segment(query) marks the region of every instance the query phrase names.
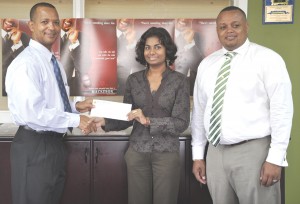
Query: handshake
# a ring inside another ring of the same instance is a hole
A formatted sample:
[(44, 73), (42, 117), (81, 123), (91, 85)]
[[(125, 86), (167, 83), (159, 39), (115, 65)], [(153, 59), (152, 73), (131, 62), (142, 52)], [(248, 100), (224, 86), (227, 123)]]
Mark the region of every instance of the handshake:
[(92, 132), (97, 132), (98, 128), (102, 126), (105, 126), (105, 121), (103, 117), (89, 117), (84, 115), (80, 115), (80, 123), (79, 127), (81, 130), (83, 134), (88, 134)]
[[(81, 129), (82, 133), (84, 134), (88, 134), (92, 132), (96, 132), (99, 127), (103, 126), (105, 121), (104, 118), (94, 117), (90, 117), (86, 115), (80, 115), (80, 122), (78, 128)], [(94, 107), (92, 98), (87, 98), (87, 99), (83, 101), (78, 102), (77, 101), (75, 106), (77, 111), (78, 111), (81, 113), (90, 112), (93, 107)]]
[[(130, 121), (135, 120), (140, 123), (146, 127), (150, 125), (150, 119), (144, 115), (143, 111), (140, 109), (131, 110), (131, 105), (127, 107), (128, 103), (125, 109), (121, 110), (114, 106), (106, 109), (110, 110), (109, 113), (110, 115), (107, 117), (111, 118)], [(97, 132), (98, 128), (104, 126), (105, 126), (105, 121), (106, 120), (103, 118), (107, 116), (97, 117), (91, 117), (84, 115), (80, 115), (80, 123), (78, 127), (80, 128), (83, 134), (88, 134), (92, 132)], [(92, 97), (80, 102), (76, 102), (76, 108), (79, 112), (83, 113), (86, 112), (91, 111), (91, 109), (95, 108)], [(116, 112), (122, 112), (121, 115), (116, 116), (116, 115), (112, 116), (114, 111), (110, 109), (118, 110), (120, 110)], [(101, 104), (97, 104), (101, 106), (101, 105), (105, 106), (105, 102)], [(104, 114), (105, 116), (105, 113), (101, 113)]]

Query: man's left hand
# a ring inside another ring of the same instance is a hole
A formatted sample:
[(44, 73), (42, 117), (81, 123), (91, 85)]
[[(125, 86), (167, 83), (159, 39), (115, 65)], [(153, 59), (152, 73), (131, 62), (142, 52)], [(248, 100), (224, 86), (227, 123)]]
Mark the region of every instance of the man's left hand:
[(264, 163), (261, 170), (260, 179), (261, 185), (268, 187), (273, 185), (279, 181), (281, 177), (281, 173), (282, 167), (268, 162), (264, 162)]

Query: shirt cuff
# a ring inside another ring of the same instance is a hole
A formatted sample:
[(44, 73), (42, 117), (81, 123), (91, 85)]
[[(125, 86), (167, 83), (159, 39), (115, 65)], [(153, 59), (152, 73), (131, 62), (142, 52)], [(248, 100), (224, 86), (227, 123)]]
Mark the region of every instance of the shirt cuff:
[(192, 149), (192, 157), (193, 161), (196, 160), (200, 160), (204, 159), (205, 145), (203, 146), (193, 146)]
[(281, 150), (274, 148), (270, 148), (269, 151), (266, 161), (273, 164), (284, 167), (287, 167), (288, 165), (286, 158), (286, 151)]
[(12, 45), (11, 49), (14, 51), (15, 51), (21, 47), (23, 45), (21, 40), (16, 44)]
[(193, 41), (188, 44), (187, 43), (184, 47), (185, 52), (186, 51), (190, 49), (194, 46), (195, 46), (195, 42), (193, 39)]
[(70, 101), (70, 105), (73, 113), (79, 113), (81, 112), (77, 111), (76, 107), (76, 103), (81, 101)]
[(70, 45), (69, 46), (69, 50), (72, 51), (73, 50), (80, 45), (79, 40), (76, 40), (76, 42)]
[(80, 115), (78, 114), (70, 113), (66, 113), (68, 114), (70, 118), (69, 119), (69, 123), (68, 127), (79, 127), (80, 121)]

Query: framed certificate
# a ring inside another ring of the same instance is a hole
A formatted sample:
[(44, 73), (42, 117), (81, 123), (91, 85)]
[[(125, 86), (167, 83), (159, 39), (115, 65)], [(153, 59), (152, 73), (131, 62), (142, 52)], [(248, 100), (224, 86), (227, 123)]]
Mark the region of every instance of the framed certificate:
[(293, 23), (294, 13), (294, 0), (264, 0), (263, 11), (263, 24), (291, 24)]

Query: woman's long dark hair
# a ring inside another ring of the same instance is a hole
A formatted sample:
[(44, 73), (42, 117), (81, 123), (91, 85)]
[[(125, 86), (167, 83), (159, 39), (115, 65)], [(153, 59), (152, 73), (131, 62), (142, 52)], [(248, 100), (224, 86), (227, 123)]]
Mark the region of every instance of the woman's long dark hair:
[(144, 52), (146, 40), (150, 37), (158, 37), (160, 42), (166, 49), (166, 60), (169, 60), (168, 65), (172, 65), (177, 57), (176, 55), (177, 49), (177, 47), (167, 30), (161, 27), (151, 27), (145, 32), (143, 34), (139, 40), (137, 44), (135, 49), (136, 53), (136, 59), (139, 63), (143, 65), (147, 65), (147, 63), (144, 56)]

